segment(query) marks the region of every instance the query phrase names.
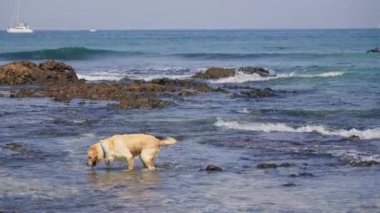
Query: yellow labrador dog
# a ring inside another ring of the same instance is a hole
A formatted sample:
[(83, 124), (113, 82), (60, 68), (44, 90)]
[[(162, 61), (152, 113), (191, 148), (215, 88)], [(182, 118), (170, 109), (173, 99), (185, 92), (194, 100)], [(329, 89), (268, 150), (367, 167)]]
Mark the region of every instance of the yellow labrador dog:
[(92, 167), (96, 166), (97, 162), (104, 160), (107, 166), (110, 166), (110, 163), (114, 160), (127, 160), (128, 164), (128, 170), (133, 170), (134, 166), (134, 158), (139, 155), (145, 167), (150, 170), (155, 170), (154, 161), (158, 154), (161, 146), (165, 146), (174, 144), (177, 142), (174, 138), (168, 137), (162, 140), (159, 139), (151, 135), (143, 134), (127, 134), (123, 135), (115, 135), (111, 137), (104, 139), (93, 145), (88, 149), (88, 161), (87, 165)]

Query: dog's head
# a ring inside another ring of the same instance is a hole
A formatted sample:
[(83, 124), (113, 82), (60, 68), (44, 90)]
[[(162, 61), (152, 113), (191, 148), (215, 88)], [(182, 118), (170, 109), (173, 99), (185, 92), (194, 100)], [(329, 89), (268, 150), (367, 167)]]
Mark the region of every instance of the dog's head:
[(87, 165), (92, 167), (96, 166), (96, 165), (98, 161), (98, 152), (96, 148), (96, 145), (92, 145), (88, 150), (88, 152)]

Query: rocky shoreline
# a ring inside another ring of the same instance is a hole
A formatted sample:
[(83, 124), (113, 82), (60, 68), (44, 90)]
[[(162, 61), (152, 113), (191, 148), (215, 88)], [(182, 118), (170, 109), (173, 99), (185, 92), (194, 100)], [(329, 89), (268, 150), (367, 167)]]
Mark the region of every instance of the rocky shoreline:
[[(117, 106), (124, 109), (133, 108), (144, 108), (148, 109), (161, 108), (171, 103), (161, 99), (162, 96), (174, 98), (181, 98), (202, 93), (216, 92), (231, 93), (231, 91), (225, 87), (214, 88), (207, 84), (204, 80), (225, 78), (234, 76), (239, 72), (259, 75), (263, 77), (273, 76), (270, 71), (259, 67), (243, 67), (236, 69), (230, 69), (214, 67), (210, 68), (203, 72), (198, 72), (190, 79), (183, 80), (163, 78), (149, 81), (139, 80), (133, 80), (114, 82), (115, 81), (89, 82), (78, 78), (74, 69), (69, 65), (52, 60), (50, 60), (39, 64), (36, 64), (29, 61), (20, 61), (0, 66), (0, 85), (37, 85), (34, 87), (22, 87), (17, 91), (12, 93), (10, 97), (20, 98), (31, 97), (49, 97), (56, 101), (69, 101), (73, 99), (105, 100), (118, 102)], [(238, 94), (234, 93), (232, 97), (237, 97), (260, 98), (274, 95), (274, 91), (269, 88), (261, 89), (251, 88)]]

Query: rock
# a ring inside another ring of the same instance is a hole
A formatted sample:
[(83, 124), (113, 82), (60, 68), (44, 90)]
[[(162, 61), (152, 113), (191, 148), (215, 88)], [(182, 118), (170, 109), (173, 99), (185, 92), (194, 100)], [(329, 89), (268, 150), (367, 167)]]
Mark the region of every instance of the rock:
[(72, 81), (77, 81), (78, 79), (73, 68), (65, 64), (54, 61), (48, 61), (43, 63), (39, 65), (33, 63), (29, 61), (19, 61), (8, 64), (0, 66), (0, 84), (16, 85), (19, 84), (32, 84), (34, 83), (41, 84)]
[(298, 177), (313, 177), (315, 176), (311, 173), (304, 172), (297, 174), (292, 174), (288, 176), (291, 177), (295, 177), (293, 178)]
[(0, 147), (4, 150), (18, 151), (22, 151), (26, 149), (25, 148), (23, 144), (15, 143), (8, 143), (4, 145), (1, 145)]
[(274, 169), (280, 167), (286, 167), (284, 168), (292, 167), (296, 166), (296, 164), (290, 163), (274, 164), (276, 163), (260, 163), (262, 164), (258, 164), (257, 167), (257, 168), (262, 169)]
[(78, 78), (76, 74), (74, 69), (70, 66), (63, 63), (52, 60), (49, 60), (39, 64), (39, 68), (46, 71), (51, 71), (55, 73), (56, 73), (58, 80), (63, 81), (61, 80), (68, 81), (74, 81), (78, 80)]
[(285, 168), (297, 166), (293, 163), (283, 163), (277, 166), (280, 167), (285, 167)]
[(253, 98), (258, 98), (269, 97), (274, 96), (274, 91), (270, 88), (266, 88), (264, 89), (252, 89), (247, 91), (243, 91), (239, 93), (241, 94), (234, 94), (234, 97), (238, 97)]
[(197, 72), (193, 77), (193, 78), (204, 79), (208, 79), (206, 80), (212, 79), (216, 79), (232, 77), (236, 75), (235, 69), (223, 68), (215, 67), (213, 67), (208, 69), (204, 72)]
[(298, 186), (296, 184), (292, 183), (288, 183), (281, 185), (284, 187), (293, 187)]
[(191, 90), (202, 92), (210, 92), (214, 90), (205, 83), (192, 80), (184, 79), (173, 79), (165, 78), (161, 78), (159, 79), (155, 79), (149, 82), (152, 84), (156, 84), (168, 87), (182, 88), (186, 89)]
[(8, 64), (0, 67), (0, 84), (30, 84), (34, 83), (43, 84), (38, 87), (28, 87), (19, 89), (17, 92), (11, 94), (11, 97), (21, 98), (28, 97), (49, 97), (56, 101), (66, 102), (75, 99), (105, 100), (118, 102), (117, 107), (122, 108), (160, 108), (166, 106), (169, 102), (163, 101), (158, 98), (163, 96), (182, 97), (208, 92), (217, 91), (205, 83), (190, 79), (185, 80), (164, 78), (147, 81), (142, 80), (138, 81), (127, 80), (120, 82), (112, 82), (106, 81), (94, 83), (88, 83), (84, 80), (78, 78), (73, 68), (66, 64), (54, 61), (47, 61), (38, 65), (28, 61), (21, 61)]
[(51, 97), (53, 100), (66, 102), (75, 99), (105, 100), (118, 101), (117, 107), (125, 109), (134, 108), (142, 108), (146, 109), (161, 108), (167, 105), (168, 101), (163, 101), (157, 98), (158, 94), (162, 94), (175, 96), (181, 96), (192, 95), (201, 92), (208, 92), (214, 90), (206, 84), (202, 83), (195, 83), (190, 81), (159, 79), (148, 82), (119, 83), (115, 82), (88, 83), (81, 81), (51, 84), (44, 87), (34, 88), (26, 88), (22, 89), (13, 96), (20, 98), (27, 97)]
[(186, 90), (182, 90), (178, 95), (182, 97), (186, 97), (191, 96), (196, 94), (196, 91), (192, 90), (184, 89)]
[(121, 108), (125, 109), (134, 108), (144, 108), (149, 109), (160, 108), (164, 107), (166, 103), (163, 101), (158, 99), (142, 97), (138, 97), (136, 98), (129, 98), (127, 99), (125, 98), (121, 100), (118, 106)]
[(371, 166), (380, 164), (380, 162), (374, 161), (376, 160), (370, 160), (366, 161), (362, 160), (364, 161), (353, 161), (349, 162), (350, 165), (354, 167), (369, 167)]
[(261, 76), (262, 77), (272, 77), (277, 76), (272, 74), (271, 75), (270, 71), (264, 68), (260, 67), (254, 67), (249, 66), (245, 67), (241, 67), (237, 70), (247, 74), (257, 74)]
[(224, 170), (220, 167), (213, 164), (210, 164), (206, 166), (205, 170), (209, 172), (220, 172)]
[(352, 135), (346, 139), (348, 139), (348, 140), (353, 142), (361, 140), (361, 138), (357, 135)]
[(380, 53), (380, 47), (376, 47), (376, 48), (368, 50), (367, 53)]
[(257, 168), (262, 169), (274, 169), (278, 167), (278, 165), (274, 163), (261, 163), (263, 164), (259, 164), (258, 163)]

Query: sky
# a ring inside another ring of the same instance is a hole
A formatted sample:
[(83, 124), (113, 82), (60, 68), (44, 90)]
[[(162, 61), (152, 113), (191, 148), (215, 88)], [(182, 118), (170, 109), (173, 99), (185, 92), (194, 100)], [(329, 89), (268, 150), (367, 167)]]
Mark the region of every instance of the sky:
[[(92, 28), (99, 29), (304, 29), (349, 28), (375, 28), (380, 27), (380, 0), (20, 0), (21, 20), (27, 22), (35, 29), (88, 29)], [(16, 10), (17, 0), (0, 0), (0, 29), (4, 29), (9, 26)]]

